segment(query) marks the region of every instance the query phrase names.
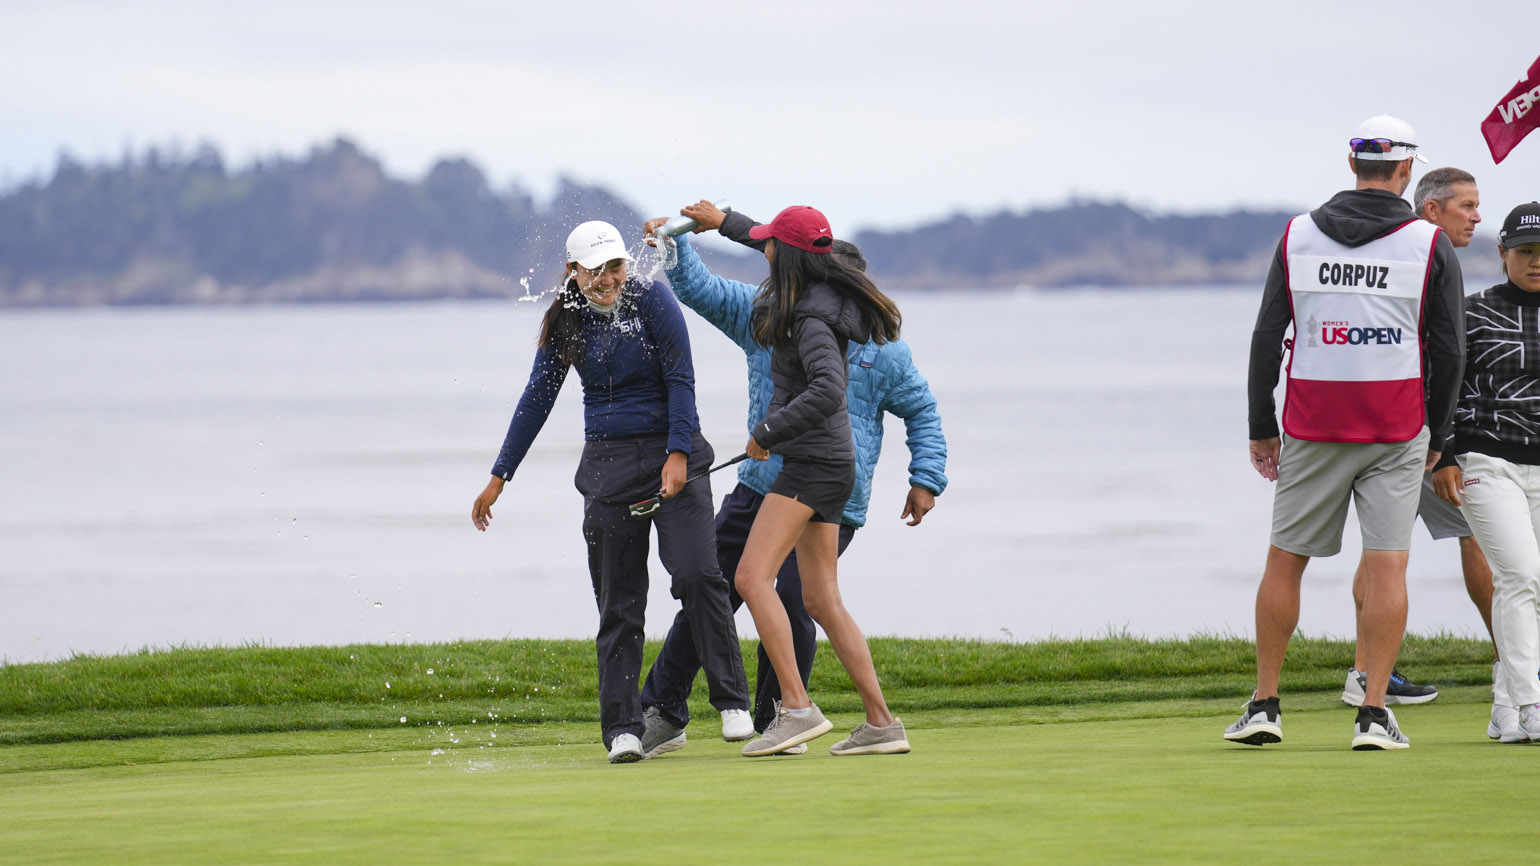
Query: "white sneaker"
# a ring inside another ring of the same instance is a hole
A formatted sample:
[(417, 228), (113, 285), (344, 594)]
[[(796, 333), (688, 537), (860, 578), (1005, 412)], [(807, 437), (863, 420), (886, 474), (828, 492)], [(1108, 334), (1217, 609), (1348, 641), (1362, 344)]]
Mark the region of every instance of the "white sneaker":
[(1355, 720), (1352, 748), (1359, 751), (1370, 750), (1393, 750), (1409, 748), (1409, 739), (1402, 733), (1397, 724), (1394, 713), (1387, 708), (1385, 722), (1380, 722), (1369, 707), (1360, 706)]
[(730, 709), (721, 712), (722, 726), (722, 738), (728, 742), (746, 740), (752, 738), (756, 733), (750, 713), (746, 710)]
[(1540, 741), (1540, 703), (1517, 708), (1516, 720), (1510, 732), (1506, 730), (1500, 741), (1504, 743), (1526, 743)]
[(1281, 742), (1282, 738), (1279, 698), (1275, 696), (1263, 701), (1249, 701), (1240, 719), (1226, 729), (1223, 736), (1225, 740), (1256, 746)]
[(1487, 730), (1487, 735), (1490, 739), (1497, 740), (1502, 738), (1504, 731), (1515, 732), (1518, 723), (1519, 715), (1517, 708), (1494, 704), (1492, 708), (1490, 721)]
[(613, 764), (638, 762), (644, 758), (640, 740), (637, 736), (629, 733), (623, 733), (615, 737), (612, 741), (609, 753), (609, 762)]

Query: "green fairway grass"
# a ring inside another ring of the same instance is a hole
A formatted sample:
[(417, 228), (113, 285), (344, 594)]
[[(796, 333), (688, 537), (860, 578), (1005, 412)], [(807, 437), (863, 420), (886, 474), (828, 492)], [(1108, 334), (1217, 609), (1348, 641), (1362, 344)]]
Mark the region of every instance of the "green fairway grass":
[[(204, 756), (269, 747), (273, 756), (8, 773), (0, 790), (0, 861), (19, 863), (582, 863), (737, 862), (753, 857), (811, 857), (838, 863), (969, 863), (1338, 862), (1358, 852), (1394, 852), (1395, 863), (1495, 862), (1524, 851), (1535, 836), (1531, 799), (1496, 792), (1529, 788), (1540, 770), (1540, 748), (1498, 746), (1484, 738), (1485, 701), (1470, 688), (1469, 700), (1406, 708), (1399, 715), (1415, 746), (1407, 752), (1365, 753), (1348, 749), (1352, 711), (1317, 698), (1309, 709), (1285, 709), (1285, 743), (1262, 749), (1228, 745), (1219, 734), (1239, 711), (1235, 701), (1216, 702), (1201, 715), (1088, 722), (1014, 723), (989, 710), (908, 716), (915, 752), (901, 757), (834, 758), (823, 751), (835, 736), (821, 738), (807, 756), (746, 760), (704, 724), (682, 751), (635, 765), (609, 765), (590, 731), (570, 730), (579, 742), (502, 744), (480, 732), (418, 744), (396, 739), (356, 753), (358, 732), (198, 737)], [(12, 749), (79, 749), (74, 742)], [(224, 744), (250, 738), (265, 740), (265, 746)]]
[[(1481, 642), (1450, 638), (1412, 638), (1401, 663), (1416, 679), (1441, 685), (1439, 700), (1397, 712), (1414, 747), (1401, 753), (1350, 750), (1352, 711), (1337, 700), (1352, 645), (1334, 641), (1300, 641), (1286, 666), (1282, 744), (1260, 748), (1231, 745), (1220, 738), (1250, 689), (1248, 645), (1235, 639), (1153, 642), (1116, 638), (1023, 645), (952, 641), (873, 641), (891, 703), (906, 722), (915, 751), (905, 756), (833, 758), (826, 748), (860, 721), (859, 704), (821, 655), (812, 690), (838, 726), (805, 756), (746, 759), (721, 739), (714, 711), (700, 703), (684, 750), (634, 765), (608, 765), (598, 735), (590, 643), (534, 642), (293, 650), (183, 650), (0, 668), (0, 864), (276, 863), (739, 863), (769, 858), (837, 863), (1317, 863), (1360, 859), (1418, 863), (1494, 862), (1522, 856), (1532, 845), (1540, 747), (1497, 745), (1485, 737), (1490, 671)], [(544, 660), (541, 676), (496, 668), (521, 651)], [(374, 682), (385, 667), (394, 679), (384, 701)]]

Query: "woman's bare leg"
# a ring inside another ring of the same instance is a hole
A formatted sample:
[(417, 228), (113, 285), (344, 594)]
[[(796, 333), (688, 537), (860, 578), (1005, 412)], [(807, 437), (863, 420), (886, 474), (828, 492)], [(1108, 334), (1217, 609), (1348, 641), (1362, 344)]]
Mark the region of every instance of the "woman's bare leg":
[(797, 665), (788, 616), (775, 590), (775, 576), (797, 542), (813, 513), (811, 508), (789, 497), (772, 493), (765, 496), (751, 527), (735, 576), (735, 587), (749, 608), (761, 641), (781, 685), (783, 706), (789, 709), (800, 709), (812, 706)]
[(886, 727), (894, 721), (883, 697), (868, 646), (863, 634), (843, 604), (837, 583), (838, 525), (811, 521), (806, 525), (796, 546), (798, 566), (802, 578), (804, 603), (810, 615), (822, 627), (863, 702), (867, 723), (877, 727)]

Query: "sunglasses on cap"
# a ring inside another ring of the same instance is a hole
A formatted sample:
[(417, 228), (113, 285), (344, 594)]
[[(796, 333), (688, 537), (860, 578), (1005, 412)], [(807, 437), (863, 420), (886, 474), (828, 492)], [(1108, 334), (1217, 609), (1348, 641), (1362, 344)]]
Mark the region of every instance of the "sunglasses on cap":
[(1387, 153), (1394, 147), (1399, 146), (1414, 150), (1419, 146), (1413, 143), (1397, 141), (1386, 138), (1352, 138), (1349, 145), (1354, 153), (1369, 153), (1382, 154)]

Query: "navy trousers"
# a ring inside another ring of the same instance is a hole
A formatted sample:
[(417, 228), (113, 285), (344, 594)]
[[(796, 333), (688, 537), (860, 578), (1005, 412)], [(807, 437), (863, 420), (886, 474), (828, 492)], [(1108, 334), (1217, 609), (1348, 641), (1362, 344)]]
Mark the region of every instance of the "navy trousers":
[[(643, 707), (656, 707), (670, 723), (683, 728), (690, 720), (688, 701), (698, 671), (702, 669), (690, 620), (682, 613), (676, 617), (653, 664), (640, 697)], [(765, 497), (740, 483), (725, 497), (716, 518), (716, 549), (720, 571), (729, 582), (731, 609), (736, 612), (744, 602), (732, 584), (751, 526)], [(816, 625), (807, 612), (802, 599), (801, 580), (793, 550), (777, 574), (776, 589), (790, 620), (795, 654), (804, 687), (808, 684), (817, 646)], [(781, 694), (780, 683), (761, 644), (757, 657), (754, 720), (756, 730), (763, 731), (772, 719)], [(840, 523), (838, 549), (842, 555), (854, 536), (855, 527)], [(713, 696), (711, 703), (718, 710), (741, 708), (718, 703)]]
[[(703, 660), (713, 702), (745, 709), (748, 703), (747, 685), (729, 596), (730, 586), (716, 562), (709, 477), (689, 483), (648, 519), (631, 518), (628, 505), (656, 494), (667, 442), (659, 436), (586, 443), (576, 483), (585, 496), (583, 529), (591, 578), (600, 620), (596, 643), (603, 742), (609, 747), (614, 737), (627, 732), (640, 737), (643, 731), (642, 708), (638, 692), (643, 652), (650, 533), (657, 530), (659, 558), (671, 576), (671, 594), (683, 604), (678, 618), (689, 625), (692, 657)], [(688, 467), (692, 475), (709, 467), (714, 455), (705, 440), (697, 434)]]

